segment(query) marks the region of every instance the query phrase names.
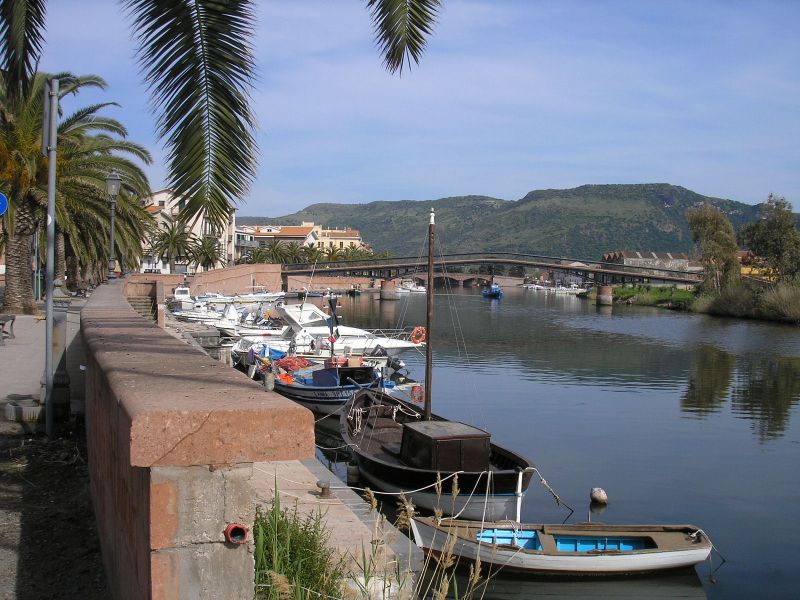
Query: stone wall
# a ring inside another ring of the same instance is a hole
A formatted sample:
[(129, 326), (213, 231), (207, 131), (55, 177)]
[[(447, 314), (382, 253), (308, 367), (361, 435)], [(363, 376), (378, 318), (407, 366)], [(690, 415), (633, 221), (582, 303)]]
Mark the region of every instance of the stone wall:
[(223, 532), (230, 521), (252, 526), (254, 497), (248, 482), (253, 462), (304, 459), (314, 456), (313, 416), (307, 410), (259, 386), (241, 374), (222, 365), (138, 316), (126, 302), (121, 281), (97, 288), (81, 314), (81, 328), (86, 356), (86, 416), (91, 492), (110, 588), (115, 598), (248, 598), (253, 594), (253, 561), (251, 544), (236, 546), (225, 543)]
[[(222, 269), (217, 269), (200, 273), (191, 278), (190, 286), (192, 295), (198, 295), (209, 292), (217, 292), (225, 294), (246, 293), (254, 290), (258, 291), (263, 288), (271, 292), (281, 291), (281, 265), (275, 264), (244, 264)], [(169, 295), (172, 290), (166, 290)]]
[(350, 288), (354, 284), (360, 285), (363, 290), (373, 285), (377, 281), (379, 286), (379, 279), (370, 277), (352, 277), (318, 276), (316, 273), (312, 279), (308, 275), (298, 276), (287, 276), (287, 287), (289, 292), (306, 290), (323, 291), (329, 288), (333, 290), (345, 290)]

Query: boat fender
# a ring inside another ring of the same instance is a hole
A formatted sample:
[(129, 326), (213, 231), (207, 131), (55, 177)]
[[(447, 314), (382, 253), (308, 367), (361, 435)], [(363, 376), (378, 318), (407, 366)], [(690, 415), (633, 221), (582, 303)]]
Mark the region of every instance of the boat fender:
[(419, 403), (423, 403), (423, 390), (421, 385), (414, 385), (411, 389), (411, 398), (414, 402)]
[(411, 335), (411, 341), (416, 344), (422, 343), (426, 338), (426, 331), (425, 327), (419, 326), (414, 328)]
[(603, 505), (608, 504), (608, 496), (605, 490), (599, 487), (595, 487), (591, 489), (590, 496), (592, 503), (602, 504)]

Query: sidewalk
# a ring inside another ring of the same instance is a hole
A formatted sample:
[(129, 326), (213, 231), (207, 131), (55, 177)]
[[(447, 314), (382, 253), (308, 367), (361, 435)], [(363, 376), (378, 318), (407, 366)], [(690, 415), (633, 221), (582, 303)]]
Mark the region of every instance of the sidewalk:
[(32, 400), (39, 401), (41, 392), (40, 381), (44, 371), (45, 353), (45, 321), (33, 316), (18, 315), (14, 325), (15, 339), (6, 339), (4, 345), (0, 347), (0, 436), (12, 435), (30, 431), (30, 426), (17, 423), (10, 423), (5, 420), (5, 405), (12, 400)]
[[(49, 440), (43, 435), (43, 423), (38, 427), (5, 420), (5, 405), (12, 400), (40, 400), (40, 380), (44, 371), (46, 322), (33, 316), (21, 315), (16, 318), (14, 329), (16, 339), (8, 339), (0, 349), (0, 600), (30, 600), (44, 598), (77, 598), (92, 600), (108, 597), (88, 487), (85, 441), (82, 430), (60, 424), (57, 439)], [(83, 401), (83, 377), (79, 369), (80, 359), (79, 312), (84, 302), (73, 302), (67, 317), (67, 368), (72, 379), (71, 397)]]

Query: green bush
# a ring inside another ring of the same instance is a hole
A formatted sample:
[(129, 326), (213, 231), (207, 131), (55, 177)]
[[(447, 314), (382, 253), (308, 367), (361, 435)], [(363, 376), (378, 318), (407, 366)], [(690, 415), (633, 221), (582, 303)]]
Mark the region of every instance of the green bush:
[(298, 515), (297, 510), (281, 509), (277, 489), (272, 507), (267, 513), (258, 507), (253, 530), (255, 547), (255, 597), (260, 600), (282, 600), (288, 598), (296, 600), (342, 597), (342, 589), (345, 572), (343, 559), (337, 556), (328, 545), (329, 533), (324, 527), (321, 513), (314, 513), (304, 518)]

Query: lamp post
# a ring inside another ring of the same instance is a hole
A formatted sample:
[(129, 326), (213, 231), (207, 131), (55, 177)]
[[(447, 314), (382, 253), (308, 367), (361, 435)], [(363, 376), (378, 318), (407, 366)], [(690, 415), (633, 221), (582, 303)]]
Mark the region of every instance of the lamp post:
[(112, 169), (106, 178), (107, 192), (110, 197), (110, 237), (109, 260), (108, 267), (109, 271), (108, 276), (109, 280), (116, 278), (115, 269), (116, 265), (115, 254), (115, 223), (116, 201), (121, 185), (121, 178), (115, 169)]

